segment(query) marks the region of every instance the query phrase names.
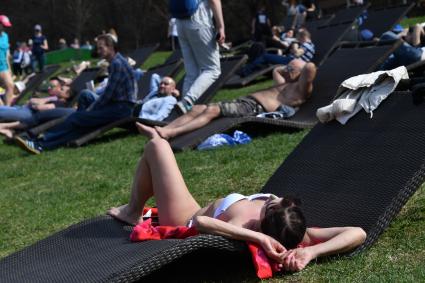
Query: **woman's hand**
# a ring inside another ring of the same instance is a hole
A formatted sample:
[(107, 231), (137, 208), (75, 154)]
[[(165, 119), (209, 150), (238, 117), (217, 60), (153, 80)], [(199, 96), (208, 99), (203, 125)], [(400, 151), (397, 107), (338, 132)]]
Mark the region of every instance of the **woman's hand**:
[(289, 250), (286, 254), (285, 252), (283, 263), (283, 269), (287, 271), (296, 272), (301, 270), (305, 268), (308, 263), (313, 259), (315, 258), (315, 257), (312, 251), (308, 247), (306, 248), (298, 248), (291, 250)]
[(264, 234), (260, 242), (261, 246), (265, 252), (268, 257), (272, 259), (278, 263), (283, 263), (285, 253), (287, 252), (286, 248), (276, 240), (273, 238), (269, 236)]

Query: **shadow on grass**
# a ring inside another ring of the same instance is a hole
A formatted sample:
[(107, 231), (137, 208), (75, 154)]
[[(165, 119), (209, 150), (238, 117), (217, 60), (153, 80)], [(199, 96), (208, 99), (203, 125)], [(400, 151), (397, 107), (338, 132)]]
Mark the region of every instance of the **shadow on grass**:
[(133, 127), (132, 129), (131, 127), (127, 129), (126, 128), (114, 129), (114, 130), (101, 135), (90, 141), (80, 146), (77, 146), (73, 145), (74, 148), (83, 147), (89, 144), (93, 145), (102, 144), (118, 140), (123, 139), (131, 135), (138, 135), (138, 134), (137, 130)]
[(260, 282), (256, 276), (251, 259), (249, 254), (242, 254), (223, 251), (219, 251), (216, 249), (203, 249), (189, 254), (167, 265), (148, 276), (143, 278), (142, 282)]

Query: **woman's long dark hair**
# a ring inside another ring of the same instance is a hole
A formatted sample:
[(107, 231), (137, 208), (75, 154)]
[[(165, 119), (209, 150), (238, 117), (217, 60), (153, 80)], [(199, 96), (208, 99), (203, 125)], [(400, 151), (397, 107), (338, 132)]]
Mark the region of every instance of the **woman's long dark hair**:
[(299, 199), (288, 197), (284, 197), (279, 205), (273, 206), (266, 210), (264, 218), (261, 223), (261, 228), (262, 232), (272, 237), (281, 243), (285, 248), (289, 249), (296, 248), (303, 238), (306, 230), (306, 223), (304, 215), (300, 207), (301, 203)]

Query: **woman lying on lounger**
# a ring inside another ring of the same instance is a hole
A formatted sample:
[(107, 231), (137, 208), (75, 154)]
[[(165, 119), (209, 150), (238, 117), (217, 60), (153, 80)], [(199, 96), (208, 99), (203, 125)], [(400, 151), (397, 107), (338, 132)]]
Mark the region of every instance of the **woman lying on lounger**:
[[(215, 201), (202, 209), (194, 199), (187, 188), (172, 151), (168, 142), (159, 136), (155, 129), (143, 125), (137, 124), (139, 131), (149, 137), (150, 141), (145, 147), (144, 154), (139, 162), (134, 179), (129, 204), (109, 209), (108, 214), (122, 221), (132, 224), (136, 224), (142, 220), (141, 215), (146, 201), (153, 196), (155, 197), (160, 225), (177, 226), (195, 226), (199, 232), (220, 235), (234, 239), (254, 242), (261, 246), (270, 258), (282, 264), (284, 269), (290, 271), (298, 271), (304, 268), (312, 259), (322, 256), (339, 253), (351, 250), (364, 242), (366, 234), (361, 228), (355, 227), (313, 228), (306, 228), (304, 216), (296, 200), (280, 198), (270, 194), (258, 194), (246, 197), (239, 194), (231, 194), (226, 197)], [(296, 248), (300, 244), (308, 247), (302, 248)]]

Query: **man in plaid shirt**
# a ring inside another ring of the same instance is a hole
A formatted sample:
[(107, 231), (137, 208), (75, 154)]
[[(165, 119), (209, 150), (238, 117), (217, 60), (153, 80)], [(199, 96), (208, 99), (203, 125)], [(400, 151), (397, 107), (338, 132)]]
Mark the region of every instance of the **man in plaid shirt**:
[(81, 109), (67, 117), (65, 121), (45, 133), (43, 138), (36, 139), (32, 140), (19, 137), (15, 137), (15, 141), (18, 146), (31, 153), (35, 154), (39, 154), (44, 150), (50, 150), (65, 145), (74, 140), (102, 126), (129, 116), (131, 116), (134, 105), (136, 101), (137, 87), (137, 83), (132, 69), (125, 58), (116, 50), (117, 39), (114, 35), (106, 34), (98, 37), (97, 44), (97, 49), (100, 56), (109, 62), (109, 72), (108, 83), (103, 94), (99, 96), (93, 95), (90, 99), (94, 102), (86, 109)]

